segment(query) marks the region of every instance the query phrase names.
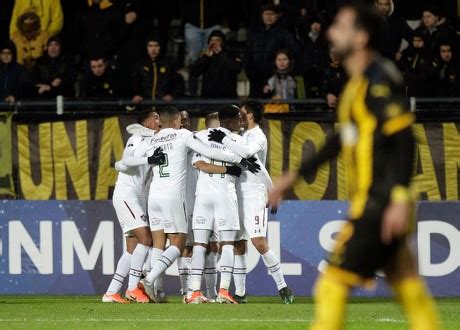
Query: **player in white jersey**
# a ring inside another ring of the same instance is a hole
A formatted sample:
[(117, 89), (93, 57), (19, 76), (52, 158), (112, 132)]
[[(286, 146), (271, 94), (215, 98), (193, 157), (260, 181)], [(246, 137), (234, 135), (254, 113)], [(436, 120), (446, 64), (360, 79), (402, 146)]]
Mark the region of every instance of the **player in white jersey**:
[[(267, 199), (267, 185), (261, 181), (260, 177), (246, 171), (240, 176), (238, 200), (240, 220), (244, 228), (241, 233), (240, 240), (235, 246), (235, 263), (234, 267), (235, 295), (235, 300), (241, 303), (246, 302), (245, 291), (246, 265), (247, 238), (250, 238), (253, 244), (262, 257), (264, 262), (275, 282), (283, 303), (288, 304), (293, 303), (294, 297), (292, 291), (285, 282), (281, 269), (279, 259), (270, 248), (267, 241), (268, 216), (266, 207)], [(221, 143), (242, 157), (256, 156), (264, 167), (267, 155), (267, 138), (259, 126), (259, 124), (263, 117), (263, 105), (258, 101), (248, 100), (242, 104), (241, 109), (244, 132), (242, 136), (243, 143), (233, 141), (233, 139), (218, 131), (210, 132), (210, 140)]]
[[(239, 229), (238, 208), (235, 183), (237, 178), (241, 173), (241, 168), (230, 166), (213, 158), (197, 154), (193, 162), (197, 167), (209, 164), (215, 164), (226, 166), (226, 170), (220, 174), (209, 174), (200, 170), (197, 184), (195, 208), (193, 218), (194, 246), (192, 260), (192, 284), (193, 294), (186, 302), (191, 303), (197, 303), (208, 302), (201, 292), (201, 284), (205, 261), (205, 255), (212, 232), (217, 228), (222, 250), (220, 262), (221, 279), (219, 292), (216, 301), (222, 303), (235, 303), (228, 291), (233, 271), (234, 255), (234, 244)], [(219, 111), (220, 130), (225, 131), (233, 138), (238, 139), (242, 137), (230, 132), (239, 129), (240, 125), (239, 108), (231, 106), (224, 106)], [(196, 134), (197, 138), (205, 141), (209, 146), (225, 150), (225, 146), (206, 140), (210, 130), (205, 130)]]
[[(125, 168), (123, 172), (119, 172), (113, 195), (113, 204), (121, 227), (126, 239), (126, 248), (118, 263), (117, 268), (109, 287), (102, 300), (104, 302), (113, 302), (126, 303), (127, 301), (120, 296), (119, 291), (129, 271), (129, 282), (126, 297), (130, 300), (134, 300), (138, 302), (148, 302), (149, 298), (142, 293), (137, 287), (141, 272), (141, 268), (149, 248), (152, 244), (152, 240), (146, 213), (145, 197), (145, 187), (151, 176), (151, 167), (144, 164), (144, 166)], [(142, 125), (153, 130), (158, 130), (160, 125), (159, 120), (159, 115), (155, 112), (143, 112), (138, 115), (137, 122)], [(135, 150), (141, 143), (145, 136), (134, 134), (128, 140), (123, 155), (124, 157), (134, 155)]]
[(179, 111), (174, 107), (168, 106), (161, 109), (160, 116), (162, 128), (155, 136), (143, 141), (142, 146), (136, 150), (135, 155), (129, 165), (140, 165), (146, 163), (149, 155), (159, 147), (165, 155), (165, 162), (159, 166), (153, 168), (153, 176), (148, 203), (148, 211), (151, 231), (153, 235), (154, 247), (164, 247), (167, 237), (171, 244), (157, 259), (152, 252), (152, 270), (145, 279), (147, 293), (152, 296), (152, 285), (159, 275), (165, 271), (179, 256), (185, 245), (187, 230), (187, 221), (185, 211), (186, 166), (188, 150), (191, 149), (201, 154), (224, 161), (240, 163), (257, 172), (258, 166), (254, 163), (230, 153), (225, 153), (220, 150), (208, 147), (194, 137), (193, 133), (180, 128), (180, 118)]
[[(185, 304), (187, 297), (191, 297), (191, 283), (190, 279), (191, 267), (191, 259), (194, 241), (193, 237), (192, 222), (195, 199), (196, 185), (198, 177), (198, 170), (213, 174), (225, 173), (226, 169), (225, 167), (207, 163), (202, 164), (196, 167), (191, 163), (195, 152), (189, 152), (187, 162), (186, 193), (186, 197), (185, 201), (188, 226), (187, 238), (184, 250), (181, 255), (177, 260), (178, 269), (181, 285), (181, 294)], [(216, 262), (218, 250), (218, 245), (217, 238), (214, 234), (211, 239), (210, 245), (206, 255), (206, 260), (204, 274), (207, 290), (207, 296), (211, 301), (215, 299), (217, 295), (216, 288), (217, 279)], [(215, 128), (219, 127), (218, 112), (206, 116), (205, 124), (207, 128)], [(180, 111), (181, 121), (181, 128), (189, 130), (191, 125), (190, 118), (187, 111)]]

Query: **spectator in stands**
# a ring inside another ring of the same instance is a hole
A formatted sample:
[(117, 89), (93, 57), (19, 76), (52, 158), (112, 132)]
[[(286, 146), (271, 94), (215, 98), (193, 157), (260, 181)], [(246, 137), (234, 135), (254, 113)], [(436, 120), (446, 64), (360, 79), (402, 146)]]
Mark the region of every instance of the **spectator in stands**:
[(432, 61), (429, 52), (425, 47), (425, 41), (420, 31), (415, 31), (412, 38), (412, 44), (407, 49), (403, 51), (402, 57), (399, 63), (402, 72), (405, 77), (407, 88), (407, 96), (414, 96), (421, 97), (431, 95), (430, 79), (430, 68)]
[(95, 56), (90, 59), (90, 71), (87, 71), (83, 79), (81, 91), (84, 98), (90, 98), (94, 99), (99, 98), (116, 98), (118, 95), (118, 87), (114, 72), (108, 64), (106, 59), (101, 56)]
[(47, 32), (42, 31), (40, 20), (37, 14), (32, 11), (28, 11), (20, 16), (17, 20), (17, 24), (18, 30), (14, 32), (11, 39), (12, 39), (16, 46), (17, 52), (17, 59), (19, 64), (23, 64), (31, 72), (36, 59), (42, 55), (45, 49), (48, 38)]
[[(124, 19), (120, 42), (120, 45), (117, 50), (116, 63), (117, 74), (120, 78), (120, 81), (130, 81), (133, 70), (135, 70), (137, 64), (143, 57), (145, 51), (144, 46), (145, 37), (147, 34), (146, 22), (142, 19), (142, 8), (138, 0), (127, 0), (122, 9)], [(132, 97), (132, 90), (128, 88), (120, 90), (122, 97)]]
[(36, 89), (36, 95), (44, 97), (54, 97), (58, 95), (62, 95), (65, 97), (74, 97), (75, 93), (74, 86), (77, 74), (76, 70), (76, 66), (72, 58), (68, 57), (62, 53), (62, 41), (57, 37), (51, 37), (48, 41), (46, 51), (44, 55), (37, 59), (32, 72), (33, 79)]
[(133, 103), (137, 103), (141, 102), (145, 99), (158, 99), (170, 102), (177, 96), (182, 96), (184, 91), (180, 90), (181, 84), (178, 82), (179, 76), (170, 60), (161, 53), (160, 37), (155, 36), (147, 39), (146, 48), (147, 53), (145, 59), (138, 64), (134, 72), (133, 83), (134, 92)]
[(28, 96), (31, 82), (29, 73), (24, 66), (17, 63), (16, 58), (16, 47), (12, 41), (9, 40), (0, 46), (0, 102), (6, 102), (13, 103), (22, 97)]
[(324, 69), (325, 69), (328, 63), (328, 47), (324, 32), (322, 20), (318, 17), (313, 17), (304, 27), (305, 32), (301, 34), (304, 36), (300, 41), (301, 47), (301, 57), (304, 63), (300, 63), (302, 76), (304, 83), (304, 97), (319, 97), (322, 83)]
[(329, 55), (330, 61), (328, 67), (324, 70), (323, 86), (322, 91), (327, 103), (330, 108), (335, 108), (338, 102), (338, 98), (345, 84), (347, 79), (346, 74), (341, 64), (341, 60), (339, 56), (332, 46), (329, 51)]
[(268, 79), (267, 83), (264, 87), (263, 91), (266, 97), (270, 97), (274, 99), (294, 99), (296, 92), (296, 82), (292, 74), (293, 64), (293, 60), (288, 51), (286, 50), (280, 50), (276, 52), (275, 59), (275, 72), (273, 76)]
[(63, 15), (60, 0), (16, 0), (14, 7), (10, 24), (10, 36), (12, 37), (18, 29), (18, 21), (20, 16), (29, 11), (34, 11), (38, 16), (41, 23), (42, 30), (47, 33), (48, 36), (55, 36), (61, 31), (63, 24)]
[(441, 20), (440, 13), (438, 7), (433, 5), (425, 8), (422, 15), (421, 25), (416, 30), (423, 38), (425, 42), (425, 49), (429, 52), (431, 56), (434, 56), (439, 48), (441, 40), (446, 40), (453, 41), (454, 38), (453, 31), (448, 25), (447, 21), (443, 17)]
[(381, 54), (395, 61), (400, 59), (401, 55), (400, 51), (402, 40), (404, 39), (408, 42), (410, 42), (413, 31), (402, 17), (394, 13), (394, 4), (393, 0), (375, 0), (375, 4), (384, 21), (384, 30), (383, 43), (381, 51)]
[(225, 7), (222, 0), (180, 0), (180, 6), (183, 20), (185, 24), (184, 34), (190, 61), (193, 62), (197, 60), (200, 55), (207, 47), (207, 42), (212, 31), (216, 30), (220, 30), (222, 26)]
[(201, 96), (204, 98), (237, 98), (237, 76), (242, 69), (242, 64), (240, 58), (235, 58), (229, 55), (226, 50), (226, 44), (227, 40), (225, 34), (219, 30), (214, 30), (210, 35), (208, 41), (208, 47), (198, 60), (189, 67), (190, 74), (197, 78), (202, 74), (202, 87)]
[(266, 82), (273, 73), (273, 61), (276, 51), (280, 49), (285, 49), (291, 53), (296, 60), (298, 57), (298, 50), (293, 37), (285, 28), (278, 23), (279, 15), (278, 7), (273, 5), (266, 5), (262, 7), (261, 16), (263, 24), (259, 25), (252, 29), (249, 35), (247, 44), (245, 69), (250, 82), (250, 97), (256, 98), (263, 96), (263, 89)]
[(87, 7), (79, 24), (80, 28), (79, 35), (80, 39), (79, 43), (82, 47), (81, 54), (84, 60), (96, 56), (102, 56), (108, 60), (112, 60), (119, 46), (122, 31), (125, 20), (119, 7), (115, 6), (110, 0), (88, 0)]
[(453, 58), (453, 45), (449, 42), (445, 41), (440, 43), (439, 54), (439, 58), (432, 63), (433, 75), (433, 81), (435, 92), (434, 96), (441, 97), (460, 97), (460, 71)]

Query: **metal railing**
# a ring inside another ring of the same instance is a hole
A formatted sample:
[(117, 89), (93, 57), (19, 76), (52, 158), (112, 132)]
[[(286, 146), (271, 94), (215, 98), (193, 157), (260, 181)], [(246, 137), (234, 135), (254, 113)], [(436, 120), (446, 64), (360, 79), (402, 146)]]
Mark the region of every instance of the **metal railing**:
[[(88, 117), (96, 117), (112, 115), (129, 114), (148, 109), (157, 109), (167, 105), (173, 105), (182, 110), (186, 110), (194, 117), (201, 116), (217, 110), (219, 106), (229, 104), (238, 104), (242, 101), (238, 99), (179, 99), (172, 102), (167, 102), (160, 100), (146, 100), (139, 104), (133, 104), (131, 100), (127, 99), (97, 100), (58, 99), (35, 100), (22, 100), (11, 104), (0, 101), (0, 112), (13, 112), (15, 120), (24, 121), (59, 119), (61, 120)], [(418, 121), (435, 121), (460, 120), (460, 98), (410, 98), (409, 102), (411, 111), (415, 113)], [(260, 101), (265, 104), (289, 104), (291, 110), (287, 113), (265, 114), (269, 118), (293, 118), (324, 121), (335, 121), (335, 110), (329, 108), (323, 99), (304, 99), (284, 100), (262, 99)]]

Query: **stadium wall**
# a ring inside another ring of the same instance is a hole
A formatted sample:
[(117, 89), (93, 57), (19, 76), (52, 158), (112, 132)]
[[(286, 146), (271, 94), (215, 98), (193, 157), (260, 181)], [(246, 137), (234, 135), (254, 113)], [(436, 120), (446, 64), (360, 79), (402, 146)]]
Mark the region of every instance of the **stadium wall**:
[[(0, 207), (0, 294), (101, 294), (106, 290), (123, 248), (123, 238), (110, 201), (13, 201), (3, 200)], [(274, 251), (281, 257), (282, 267), (288, 283), (298, 295), (311, 295), (312, 285), (320, 270), (325, 264), (324, 258), (334, 242), (335, 234), (343, 222), (347, 206), (347, 202), (335, 201), (286, 201), (276, 215), (272, 215), (269, 224), (269, 242)], [(460, 296), (460, 202), (419, 202), (417, 221), (412, 241), (414, 246), (418, 250), (419, 270), (426, 280), (434, 296)], [(273, 281), (255, 250), (251, 247), (249, 251), (247, 288), (250, 295), (277, 295)], [(389, 293), (382, 276), (378, 276), (375, 289), (371, 291), (357, 290), (353, 293), (358, 296), (385, 296)], [(175, 263), (168, 271), (166, 290), (168, 294), (177, 294), (179, 290), (179, 280), (177, 276), (177, 267)]]

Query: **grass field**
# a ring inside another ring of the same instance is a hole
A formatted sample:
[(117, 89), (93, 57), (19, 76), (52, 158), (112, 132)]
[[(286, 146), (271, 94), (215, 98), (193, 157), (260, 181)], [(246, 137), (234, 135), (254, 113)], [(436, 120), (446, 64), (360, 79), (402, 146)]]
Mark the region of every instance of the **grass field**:
[[(23, 328), (67, 328), (113, 328), (140, 327), (167, 329), (239, 329), (243, 328), (260, 329), (303, 329), (313, 318), (313, 301), (298, 297), (295, 304), (286, 306), (279, 303), (279, 299), (275, 297), (250, 297), (247, 305), (219, 305), (215, 304), (197, 305), (182, 305), (179, 297), (170, 297), (170, 304), (134, 304), (124, 305), (101, 303), (100, 297), (90, 296), (0, 296), (0, 329)], [(398, 305), (387, 299), (352, 299), (348, 308), (347, 329), (407, 329), (407, 324)], [(444, 329), (460, 329), (460, 299), (446, 299), (437, 299), (438, 308), (442, 317)]]

